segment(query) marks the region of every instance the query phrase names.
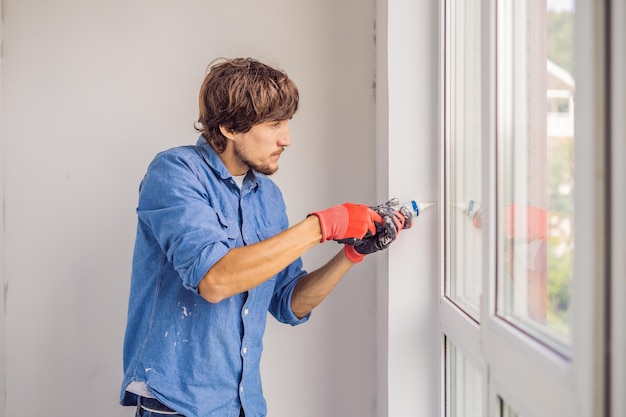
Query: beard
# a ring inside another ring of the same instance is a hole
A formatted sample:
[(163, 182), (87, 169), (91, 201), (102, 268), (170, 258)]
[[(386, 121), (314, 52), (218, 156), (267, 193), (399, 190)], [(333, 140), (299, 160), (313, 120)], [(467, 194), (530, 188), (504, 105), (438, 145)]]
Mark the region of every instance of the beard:
[(278, 170), (278, 166), (272, 166), (268, 163), (263, 164), (259, 164), (252, 161), (250, 159), (246, 154), (246, 153), (240, 146), (234, 146), (234, 154), (246, 165), (253, 170), (261, 173), (268, 176), (274, 174)]

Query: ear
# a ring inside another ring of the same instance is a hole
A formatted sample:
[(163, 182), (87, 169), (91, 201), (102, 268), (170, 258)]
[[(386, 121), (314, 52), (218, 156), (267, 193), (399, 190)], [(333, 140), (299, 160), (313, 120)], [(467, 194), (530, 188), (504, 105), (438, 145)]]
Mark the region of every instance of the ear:
[(229, 129), (222, 125), (219, 126), (221, 134), (230, 140), (234, 139), (234, 131), (233, 129)]

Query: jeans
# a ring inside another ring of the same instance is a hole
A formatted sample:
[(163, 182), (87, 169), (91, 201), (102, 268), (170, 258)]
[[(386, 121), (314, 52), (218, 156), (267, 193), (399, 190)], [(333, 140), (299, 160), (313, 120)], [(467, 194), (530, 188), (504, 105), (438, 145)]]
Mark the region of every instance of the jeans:
[(177, 417), (175, 416), (185, 417), (180, 414), (175, 413), (175, 412), (159, 402), (158, 400), (150, 398), (139, 397), (138, 400), (137, 408), (135, 417)]
[[(170, 417), (174, 416), (185, 417), (180, 414), (174, 413), (175, 412), (154, 399), (150, 399), (142, 397), (139, 397), (135, 417)], [(245, 417), (243, 410), (242, 408), (240, 411), (239, 417)]]

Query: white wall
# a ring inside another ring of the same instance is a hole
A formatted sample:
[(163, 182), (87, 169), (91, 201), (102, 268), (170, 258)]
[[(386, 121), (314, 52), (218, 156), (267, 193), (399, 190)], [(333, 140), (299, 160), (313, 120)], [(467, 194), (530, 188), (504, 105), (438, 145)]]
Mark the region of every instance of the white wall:
[[(386, 80), (386, 89), (379, 88), (378, 110), (378, 161), (381, 173), (377, 180), (379, 198), (386, 194), (404, 199), (413, 198), (424, 201), (440, 201), (438, 176), (439, 144), (438, 78), (439, 70), (438, 39), (438, 2), (430, 0), (379, 0), (378, 9), (379, 21), (384, 19), (378, 42), (377, 66), (380, 79)], [(384, 402), (381, 415), (394, 417), (439, 415), (440, 369), (439, 361), (441, 337), (438, 329), (439, 253), (438, 206), (422, 213), (415, 221), (413, 228), (401, 235), (388, 254), (388, 264), (380, 266), (378, 293), (379, 302), (378, 321), (381, 336), (378, 341), (380, 361), (379, 374), (386, 371), (384, 385), (378, 385), (378, 396)]]
[[(288, 201), (290, 218), (295, 222), (314, 209), (349, 200), (374, 203), (377, 197), (375, 183), (374, 0), (261, 1), (149, 0), (3, 0), (3, 126), (2, 130), (5, 222), (4, 273), (6, 288), (6, 417), (45, 415), (81, 416), (85, 415), (130, 416), (133, 412), (117, 405), (121, 368), (121, 353), (135, 222), (136, 190), (147, 164), (157, 151), (176, 145), (194, 143), (197, 135), (191, 126), (197, 114), (197, 94), (207, 63), (216, 56), (253, 56), (286, 69), (301, 87), (302, 107), (292, 123), (292, 144), (276, 177)], [(271, 416), (374, 416), (376, 412), (376, 308), (375, 259), (355, 267), (308, 324), (296, 329), (269, 323), (263, 371)], [(307, 254), (304, 261), (313, 268), (338, 248), (329, 243)]]

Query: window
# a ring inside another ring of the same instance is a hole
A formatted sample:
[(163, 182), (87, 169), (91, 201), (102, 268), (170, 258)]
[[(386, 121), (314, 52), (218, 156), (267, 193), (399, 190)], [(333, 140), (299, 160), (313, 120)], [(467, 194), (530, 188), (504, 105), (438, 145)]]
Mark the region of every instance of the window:
[[(606, 175), (605, 124), (602, 103), (605, 62), (603, 31), (606, 13), (590, 0), (444, 0), (441, 7), (443, 88), (442, 113), (442, 198), (444, 205), (442, 273), (443, 281), (439, 320), (443, 343), (444, 416), (464, 415), (496, 417), (601, 416), (606, 403), (606, 356), (607, 290), (605, 221), (602, 215), (610, 198), (597, 179)], [(589, 42), (574, 43), (575, 37)]]
[(455, 346), (450, 339), (446, 339), (446, 391), (448, 394), (446, 411), (446, 417), (483, 417), (483, 396), (482, 392), (483, 382), (483, 378), (481, 374), (472, 362), (465, 357)]
[(480, 22), (481, 0), (450, 1), (448, 13), (448, 27), (455, 28), (449, 34), (454, 40), (447, 48), (447, 56), (450, 70), (446, 75), (446, 110), (448, 114), (446, 145), (446, 161), (449, 174), (446, 178), (446, 187), (449, 194), (449, 202), (446, 206), (446, 216), (449, 221), (449, 226), (446, 230), (446, 250), (449, 261), (446, 277), (446, 295), (474, 320), (479, 321), (480, 296), (482, 292), (482, 252), (481, 211), (482, 187), (481, 173), (482, 167), (481, 96), (481, 27)]
[(497, 207), (498, 295), (497, 310), (499, 315), (525, 331), (566, 353), (570, 345), (571, 287), (574, 253), (573, 201), (574, 189), (574, 137), (573, 118), (575, 85), (572, 73), (574, 68), (572, 39), (574, 20), (574, 8), (554, 9), (549, 1), (546, 5), (536, 1), (520, 2), (501, 1), (498, 9), (496, 74), (497, 82)]

